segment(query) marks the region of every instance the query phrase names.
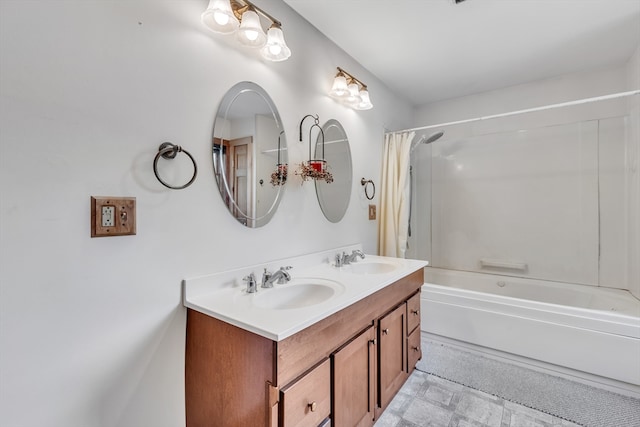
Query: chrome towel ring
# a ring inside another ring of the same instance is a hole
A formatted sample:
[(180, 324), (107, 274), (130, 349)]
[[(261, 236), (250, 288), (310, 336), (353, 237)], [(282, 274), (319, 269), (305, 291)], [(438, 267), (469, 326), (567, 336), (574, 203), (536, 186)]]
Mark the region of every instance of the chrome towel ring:
[[(364, 186), (365, 196), (366, 196), (368, 200), (372, 200), (375, 196), (375, 185), (373, 181), (371, 180), (367, 180), (363, 177), (361, 180), (361, 185)], [(372, 188), (372, 194), (373, 195), (369, 196), (368, 189), (368, 185), (371, 184)]]
[[(183, 149), (181, 146), (173, 144), (169, 142), (163, 142), (159, 147), (158, 152), (154, 158), (153, 167), (154, 173), (159, 182), (169, 189), (183, 189), (191, 185), (195, 181), (197, 174), (197, 165), (195, 160), (190, 153)], [(185, 184), (181, 186), (172, 186), (163, 181), (160, 177), (157, 168), (158, 162), (161, 157), (168, 160), (174, 159), (180, 151), (181, 152), (185, 153), (193, 163), (194, 171), (192, 178)]]

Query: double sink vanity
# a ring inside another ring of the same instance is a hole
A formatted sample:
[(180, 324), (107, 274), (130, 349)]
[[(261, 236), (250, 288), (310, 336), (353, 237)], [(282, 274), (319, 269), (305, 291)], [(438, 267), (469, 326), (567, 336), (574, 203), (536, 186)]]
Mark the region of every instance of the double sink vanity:
[[(421, 355), (419, 297), (426, 262), (373, 256), (362, 257), (360, 244), (186, 280), (183, 284), (184, 304), (187, 308), (185, 371), (186, 423), (188, 427), (222, 427), (372, 426), (412, 371)], [(245, 81), (235, 85), (224, 95), (215, 118), (211, 152), (217, 185), (223, 203), (236, 220), (250, 229), (262, 227), (272, 219), (284, 194), (287, 182), (293, 179), (313, 180), (320, 207), (326, 219), (333, 223), (340, 222), (348, 208), (353, 182), (349, 140), (343, 126), (334, 118), (321, 123), (318, 115), (308, 114), (300, 121), (298, 142), (308, 145), (308, 159), (290, 159), (287, 138), (277, 108), (267, 92), (255, 83)], [(313, 118), (314, 124), (304, 126), (306, 118)]]
[[(186, 363), (185, 371), (187, 427), (208, 426), (318, 426), (331, 425), (335, 427), (372, 426), (408, 377), (420, 356), (420, 288), (423, 284), (423, 261), (370, 256), (336, 267), (336, 255), (361, 250), (359, 244), (323, 252), (191, 279), (184, 281), (184, 304), (187, 308)], [(282, 268), (285, 279), (273, 282), (273, 288), (261, 288), (262, 274), (277, 272)], [(248, 286), (252, 276), (257, 278), (255, 287)]]

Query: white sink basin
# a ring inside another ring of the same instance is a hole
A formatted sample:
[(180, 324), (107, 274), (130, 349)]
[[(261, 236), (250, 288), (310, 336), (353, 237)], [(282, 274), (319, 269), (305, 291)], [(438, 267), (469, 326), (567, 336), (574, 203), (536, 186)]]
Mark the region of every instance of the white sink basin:
[(350, 264), (348, 271), (355, 274), (382, 274), (389, 273), (397, 269), (397, 266), (391, 263), (372, 261), (373, 262), (368, 262), (358, 262)]
[(253, 297), (253, 304), (257, 307), (271, 309), (293, 309), (311, 306), (322, 303), (338, 295), (344, 291), (344, 286), (337, 282), (321, 279), (295, 280), (285, 285), (276, 285), (271, 289), (262, 289)]

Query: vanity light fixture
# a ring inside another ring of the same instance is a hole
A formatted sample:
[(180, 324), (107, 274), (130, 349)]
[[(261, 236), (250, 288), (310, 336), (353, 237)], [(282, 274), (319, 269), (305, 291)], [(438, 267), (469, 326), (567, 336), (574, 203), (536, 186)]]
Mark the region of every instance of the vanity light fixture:
[(372, 108), (373, 104), (371, 103), (369, 93), (366, 85), (352, 75), (341, 68), (337, 67), (338, 72), (334, 79), (333, 85), (329, 93), (331, 97), (352, 108), (358, 110), (367, 110)]
[[(239, 42), (246, 46), (260, 49), (261, 54), (265, 59), (276, 62), (288, 59), (291, 55), (291, 51), (285, 41), (280, 22), (248, 0), (210, 0), (208, 7), (202, 14), (201, 19), (204, 25), (213, 32), (221, 34), (235, 34)], [(265, 34), (258, 13), (271, 21), (271, 26)]]

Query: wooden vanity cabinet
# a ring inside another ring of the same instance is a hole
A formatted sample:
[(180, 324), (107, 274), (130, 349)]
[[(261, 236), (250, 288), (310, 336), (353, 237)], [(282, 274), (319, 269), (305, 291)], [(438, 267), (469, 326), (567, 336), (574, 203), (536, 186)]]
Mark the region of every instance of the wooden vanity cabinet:
[(421, 269), (285, 339), (277, 342), (193, 310), (187, 309), (186, 367), (185, 372), (186, 423), (190, 427), (318, 427), (330, 417), (332, 427), (369, 427), (379, 417), (415, 366), (409, 347), (419, 343), (419, 315), (412, 319), (410, 308), (419, 302), (419, 292), (423, 282), (423, 270)]
[(270, 400), (277, 402), (277, 394), (272, 393), (269, 384), (275, 384), (275, 343), (268, 339), (209, 316), (194, 310), (187, 309), (187, 324), (185, 362), (185, 397), (186, 425), (190, 427), (270, 426), (268, 407)]

